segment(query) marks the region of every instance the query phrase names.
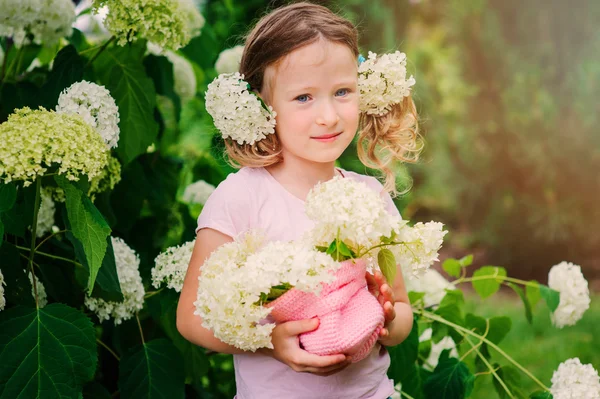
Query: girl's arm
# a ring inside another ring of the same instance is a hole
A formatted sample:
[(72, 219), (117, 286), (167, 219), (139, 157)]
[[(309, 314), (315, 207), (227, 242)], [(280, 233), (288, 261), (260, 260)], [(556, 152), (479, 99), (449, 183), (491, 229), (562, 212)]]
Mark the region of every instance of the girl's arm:
[(237, 354), (245, 352), (233, 346), (227, 344), (214, 337), (212, 331), (201, 326), (201, 319), (198, 315), (194, 315), (195, 307), (193, 303), (196, 301), (198, 286), (198, 277), (200, 273), (200, 267), (213, 251), (223, 244), (233, 241), (231, 237), (212, 229), (205, 228), (198, 232), (193, 251), (188, 268), (179, 300), (177, 310), (176, 324), (178, 330), (183, 337), (194, 344), (220, 353)]

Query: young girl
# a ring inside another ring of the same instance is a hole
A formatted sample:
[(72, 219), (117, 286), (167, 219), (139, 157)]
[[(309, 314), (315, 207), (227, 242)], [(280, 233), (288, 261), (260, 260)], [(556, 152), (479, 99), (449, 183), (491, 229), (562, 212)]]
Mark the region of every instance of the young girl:
[[(394, 160), (409, 161), (417, 155), (416, 111), (410, 95), (381, 117), (359, 112), (357, 31), (352, 24), (323, 7), (307, 3), (297, 3), (276, 10), (261, 19), (246, 39), (240, 70), (253, 91), (276, 112), (275, 133), (253, 143), (225, 140), (228, 158), (242, 167), (218, 186), (205, 205), (198, 219), (197, 237), (178, 306), (177, 327), (181, 334), (191, 342), (214, 351), (233, 354), (238, 399), (268, 399), (272, 398), (301, 399), (364, 398), (385, 399), (394, 393), (393, 382), (385, 376), (391, 360), (385, 347), (400, 344), (410, 333), (413, 318), (402, 275), (399, 271), (391, 289), (380, 273), (367, 276), (369, 287), (382, 305), (386, 321), (377, 343), (367, 358), (353, 364), (347, 355), (318, 356), (302, 350), (298, 335), (318, 328), (318, 319), (294, 321), (278, 324), (272, 332), (273, 349), (244, 352), (215, 338), (211, 331), (202, 327), (200, 318), (193, 313), (202, 263), (218, 247), (249, 228), (259, 228), (265, 232), (269, 240), (296, 240), (313, 225), (304, 212), (304, 201), (311, 187), (336, 175), (364, 182), (385, 197), (390, 214), (399, 215), (387, 191), (395, 192), (395, 180), (390, 164)], [(360, 125), (359, 156), (364, 164), (385, 171), (387, 192), (375, 178), (336, 168), (335, 162), (352, 141)]]

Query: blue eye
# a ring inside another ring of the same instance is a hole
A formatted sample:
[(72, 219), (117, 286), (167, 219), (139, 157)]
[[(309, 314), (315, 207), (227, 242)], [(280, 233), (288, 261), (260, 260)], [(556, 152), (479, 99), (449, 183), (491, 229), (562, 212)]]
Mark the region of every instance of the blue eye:
[[(308, 98), (309, 96), (305, 94), (301, 95), (297, 97), (296, 96), (296, 100), (300, 102), (300, 103), (304, 103), (308, 101)], [(305, 101), (301, 100), (304, 99), (305, 99)]]
[(344, 89), (340, 89), (335, 93), (337, 94), (341, 92), (343, 92), (345, 93), (340, 96), (344, 96), (349, 93), (350, 90), (346, 88), (342, 88)]

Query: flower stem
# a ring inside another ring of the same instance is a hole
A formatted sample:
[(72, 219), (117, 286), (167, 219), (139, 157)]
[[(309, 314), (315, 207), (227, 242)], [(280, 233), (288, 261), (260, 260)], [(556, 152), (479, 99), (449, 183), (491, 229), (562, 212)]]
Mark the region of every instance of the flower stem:
[(400, 391), (400, 394), (406, 398), (409, 399), (414, 399), (413, 397), (403, 391)]
[(117, 361), (120, 361), (120, 357), (109, 347), (102, 341), (100, 339), (96, 339), (96, 342), (106, 349), (106, 350), (114, 356)]
[(159, 293), (164, 290), (164, 287), (161, 288), (155, 291), (151, 291), (146, 293), (144, 297), (144, 299), (146, 299), (158, 294)]
[(36, 251), (42, 244), (56, 235), (63, 233), (64, 233), (68, 230), (61, 230), (63, 231), (59, 231), (55, 233), (54, 233), (47, 237), (38, 244), (35, 248)]
[(95, 61), (100, 54), (109, 46), (109, 44), (113, 42), (116, 38), (115, 36), (111, 36), (102, 46), (94, 56), (89, 60), (85, 66), (86, 68)]
[(549, 388), (547, 387), (528, 370), (510, 356), (495, 344), (486, 338), (466, 328), (451, 322), (440, 316), (428, 311), (423, 310), (420, 312), (414, 312), (422, 316), (441, 323), (449, 326), (460, 332), (463, 332), (476, 338), (484, 342), (503, 356), (511, 363), (531, 379), (545, 391), (549, 391)]
[(488, 368), (494, 377), (500, 384), (506, 392), (510, 398), (514, 398), (514, 397), (505, 383), (499, 376), (493, 367), (481, 352), (478, 348), (480, 344), (473, 344), (467, 336), (463, 333), (461, 333), (465, 340), (470, 344), (472, 348)]
[(34, 212), (31, 231), (31, 246), (29, 256), (29, 266), (31, 274), (32, 282), (33, 287), (35, 296), (36, 308), (39, 309), (38, 298), (38, 294), (37, 287), (33, 265), (33, 261), (35, 253), (36, 248), (36, 244), (37, 222), (41, 198), (41, 178), (37, 178), (35, 185), (35, 191)]
[(462, 277), (455, 280), (450, 283), (452, 284), (456, 284), (476, 281), (491, 280), (499, 280), (511, 282), (524, 285), (524, 286), (539, 287), (539, 283), (535, 282), (527, 281), (522, 280), (506, 276), (497, 275), (491, 276), (493, 275), (485, 275), (487, 276), (466, 277)]
[(142, 344), (145, 345), (145, 342), (143, 332), (139, 318), (138, 313), (137, 311), (135, 315), (136, 318), (139, 330), (141, 339), (142, 340)]
[[(35, 253), (38, 255), (44, 256), (55, 259), (60, 260), (61, 260), (74, 264), (74, 265), (80, 267), (84, 267), (81, 264), (73, 260), (66, 258), (50, 254), (44, 252), (36, 251)], [(13, 244), (16, 248), (24, 250), (29, 250), (28, 248)]]

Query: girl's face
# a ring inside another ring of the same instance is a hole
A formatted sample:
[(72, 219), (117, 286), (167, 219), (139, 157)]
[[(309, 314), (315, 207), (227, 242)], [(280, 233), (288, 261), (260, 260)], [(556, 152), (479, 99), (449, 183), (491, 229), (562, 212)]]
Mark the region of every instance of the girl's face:
[(268, 66), (265, 72), (265, 87), (261, 94), (277, 113), (276, 120), (276, 132), (282, 147), (284, 160), (294, 156), (298, 160), (319, 163), (334, 162), (352, 141), (358, 127), (359, 115), (359, 103), (357, 91), (357, 61), (352, 52), (347, 46), (325, 40), (320, 40), (296, 50), (284, 57), (278, 66)]

